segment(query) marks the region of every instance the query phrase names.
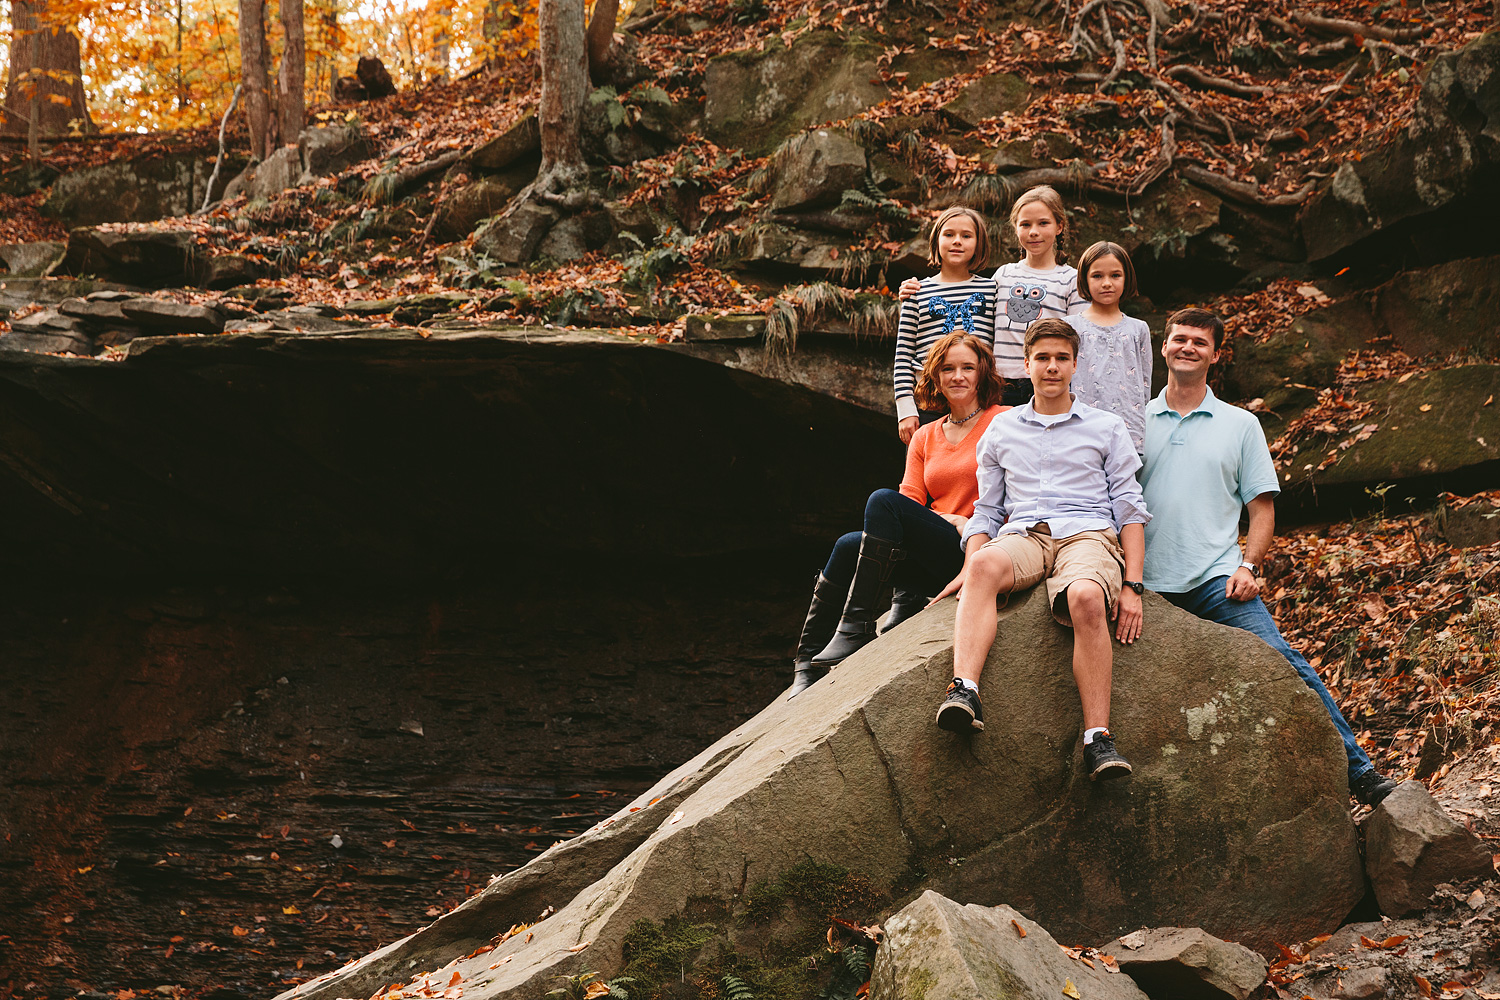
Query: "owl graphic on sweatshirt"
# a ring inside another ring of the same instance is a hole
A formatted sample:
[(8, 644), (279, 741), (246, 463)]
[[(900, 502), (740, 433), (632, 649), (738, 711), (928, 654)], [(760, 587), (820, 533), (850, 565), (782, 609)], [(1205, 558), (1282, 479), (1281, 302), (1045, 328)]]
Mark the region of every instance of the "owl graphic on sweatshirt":
[(1045, 287), (1040, 285), (1027, 285), (1018, 283), (1011, 286), (1005, 312), (1012, 323), (1026, 325), (1038, 318), (1046, 292)]

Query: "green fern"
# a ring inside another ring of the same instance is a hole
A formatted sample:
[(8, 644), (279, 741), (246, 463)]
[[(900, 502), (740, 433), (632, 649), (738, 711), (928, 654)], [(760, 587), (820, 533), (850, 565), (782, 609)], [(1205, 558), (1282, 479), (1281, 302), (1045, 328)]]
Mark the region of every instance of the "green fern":
[(725, 974), (721, 980), (724, 990), (723, 997), (727, 1000), (755, 1000), (754, 994), (747, 983), (732, 974)]
[(855, 1000), (859, 991), (869, 980), (871, 957), (871, 949), (864, 945), (856, 944), (843, 949), (828, 986), (819, 994), (819, 1000)]

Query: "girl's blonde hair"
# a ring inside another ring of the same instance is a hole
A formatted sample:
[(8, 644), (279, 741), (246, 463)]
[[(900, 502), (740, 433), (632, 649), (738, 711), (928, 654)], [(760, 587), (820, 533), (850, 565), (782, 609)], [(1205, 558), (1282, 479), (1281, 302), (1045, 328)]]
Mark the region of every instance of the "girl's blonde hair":
[(1052, 186), (1040, 185), (1029, 189), (1018, 196), (1012, 207), (1009, 218), (1010, 228), (1010, 238), (1024, 258), (1025, 251), (1015, 239), (1014, 233), (1020, 212), (1025, 206), (1034, 203), (1040, 203), (1052, 214), (1057, 226), (1057, 234), (1054, 251), (1056, 260), (1060, 263), (1066, 260), (1063, 245), (1070, 232), (1062, 198)]
[(942, 212), (934, 223), (929, 234), (928, 261), (931, 266), (940, 267), (942, 262), (939, 244), (939, 237), (944, 226), (955, 217), (966, 217), (974, 224), (976, 235), (975, 248), (968, 267), (972, 271), (977, 271), (985, 266), (989, 259), (989, 242), (988, 227), (983, 217), (974, 209), (963, 206), (952, 206)]
[(1087, 248), (1081, 256), (1078, 266), (1077, 288), (1080, 297), (1086, 301), (1092, 302), (1092, 294), (1087, 281), (1088, 272), (1097, 261), (1108, 256), (1114, 256), (1120, 263), (1124, 277), (1124, 285), (1121, 296), (1122, 300), (1130, 299), (1138, 294), (1136, 275), (1132, 260), (1122, 246), (1110, 241), (1099, 241)]
[(1002, 397), (1004, 381), (996, 370), (991, 346), (977, 335), (957, 330), (936, 342), (929, 351), (916, 385), (914, 395), (919, 406), (926, 410), (948, 409), (947, 399), (941, 392), (939, 373), (948, 353), (954, 346), (964, 346), (974, 351), (978, 359), (976, 386), (980, 407), (985, 408), (998, 404)]

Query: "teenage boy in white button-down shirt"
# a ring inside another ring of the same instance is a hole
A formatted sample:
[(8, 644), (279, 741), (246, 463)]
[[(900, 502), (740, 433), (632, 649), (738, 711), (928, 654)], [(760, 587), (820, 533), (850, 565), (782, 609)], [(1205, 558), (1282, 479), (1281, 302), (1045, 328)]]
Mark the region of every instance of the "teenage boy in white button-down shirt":
[(1053, 617), (1074, 631), (1074, 674), (1083, 709), (1085, 769), (1095, 781), (1129, 775), (1130, 763), (1116, 750), (1108, 725), (1112, 678), (1111, 618), (1116, 622), (1115, 638), (1131, 644), (1141, 633), (1145, 523), (1150, 519), (1136, 478), (1141, 462), (1122, 418), (1078, 401), (1069, 390), (1077, 366), (1078, 334), (1065, 320), (1045, 319), (1033, 323), (1025, 335), (1025, 360), (1035, 393), (1032, 401), (995, 418), (978, 445), (979, 500), (963, 534), (966, 561), (960, 573), (933, 601), (960, 591), (954, 641), (955, 676), (936, 717), (940, 728), (961, 733), (984, 729), (977, 684), (996, 633), (997, 596), (1023, 590), (1045, 580)]

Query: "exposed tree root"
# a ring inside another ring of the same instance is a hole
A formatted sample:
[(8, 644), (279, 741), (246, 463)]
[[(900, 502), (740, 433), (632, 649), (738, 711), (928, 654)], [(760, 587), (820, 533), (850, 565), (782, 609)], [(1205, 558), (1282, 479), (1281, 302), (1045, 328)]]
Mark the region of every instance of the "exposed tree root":
[(1310, 181), (1291, 194), (1267, 197), (1261, 194), (1258, 185), (1234, 180), (1194, 164), (1183, 164), (1178, 169), (1183, 177), (1226, 197), (1244, 203), (1270, 207), (1300, 206), (1313, 191), (1316, 183)]
[(1421, 39), (1431, 32), (1432, 28), (1424, 25), (1401, 29), (1365, 24), (1349, 20), (1322, 17), (1308, 12), (1296, 11), (1290, 13), (1290, 20), (1303, 27), (1330, 34), (1340, 34), (1358, 38), (1370, 38), (1393, 42), (1410, 41)]
[(1178, 64), (1167, 68), (1163, 71), (1165, 75), (1178, 79), (1184, 79), (1200, 86), (1218, 90), (1240, 96), (1251, 97), (1265, 96), (1275, 92), (1272, 87), (1243, 84), (1232, 80), (1211, 75), (1197, 67), (1187, 64)]

